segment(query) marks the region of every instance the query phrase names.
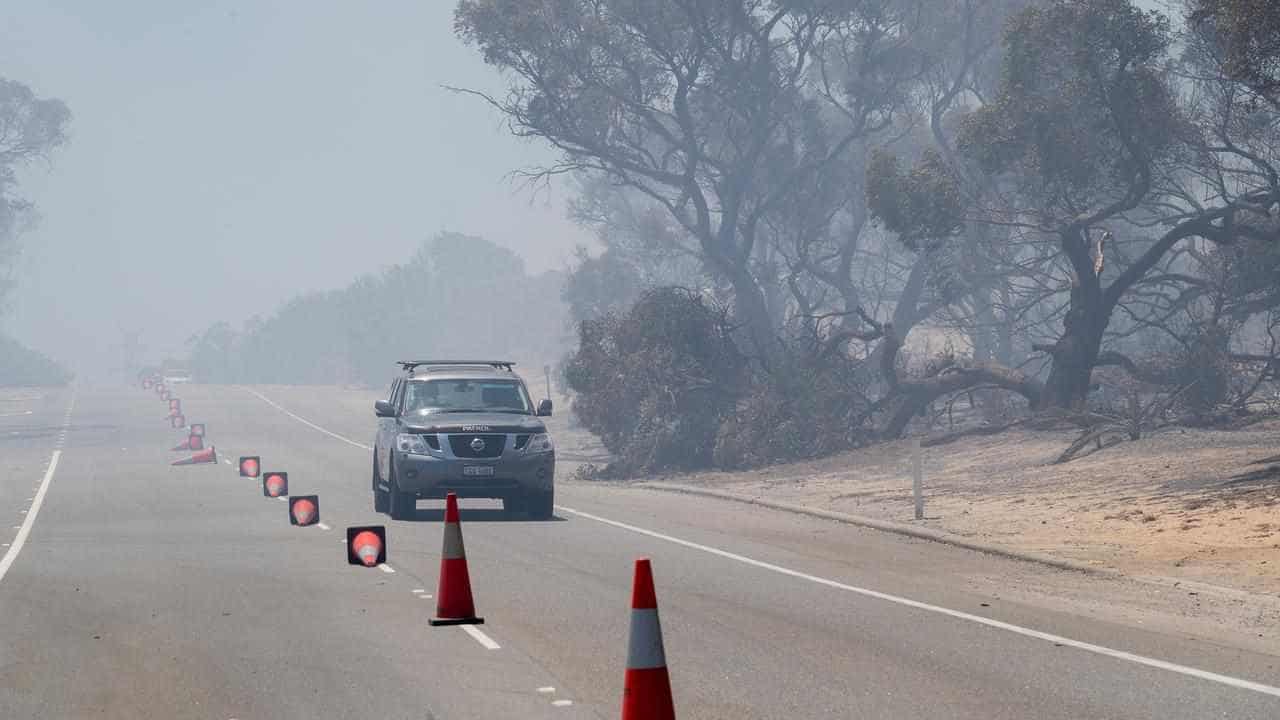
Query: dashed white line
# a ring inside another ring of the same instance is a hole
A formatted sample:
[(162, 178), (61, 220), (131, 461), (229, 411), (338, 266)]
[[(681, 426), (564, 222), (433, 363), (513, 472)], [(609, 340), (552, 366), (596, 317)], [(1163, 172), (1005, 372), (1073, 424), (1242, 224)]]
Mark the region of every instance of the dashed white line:
[(384, 573), (392, 574), (396, 572), (394, 568), (384, 563), (378, 566)]
[(555, 692), (555, 687), (547, 686), (537, 688), (537, 693), (549, 694)]
[[(556, 505), (557, 509), (602, 523), (770, 571), (857, 594), (1010, 632), (1032, 638), (1051, 642), (1108, 657), (1280, 698), (1280, 687), (1273, 686), (1212, 672), (1035, 630), (1005, 622), (848, 584), (794, 570), (713, 547), (696, 543), (563, 506)], [(327, 430), (291, 412), (253, 390), (244, 388), (268, 404), (310, 427), (341, 441), (365, 450), (373, 449)], [(461, 626), (475, 638), (488, 637), (473, 626)]]
[(433, 596), (430, 594), (422, 594), (417, 596), (420, 599), (424, 600), (428, 600), (432, 599)]
[(322, 530), (326, 530), (326, 531), (331, 529), (329, 526), (323, 523), (317, 523), (317, 527)]
[(348, 444), (367, 451), (371, 451), (372, 447), (354, 441), (323, 428), (299, 416), (279, 405), (270, 399), (258, 392), (249, 388), (243, 388), (248, 392), (254, 395), (263, 401), (300, 422), (322, 433)]
[(500, 649), (500, 645), (482, 631), (473, 625), (461, 625), (463, 630), (480, 644), (487, 649), (492, 650)]
[(277, 500), (284, 502), (288, 502), (288, 496), (277, 496)]
[[(24, 545), (44, 500), (49, 485), (56, 470), (62, 450), (54, 450), (48, 469), (32, 504), (31, 509), (22, 525), (14, 526), (18, 531), (8, 550), (0, 560), (0, 580), (1, 582)], [(74, 394), (71, 402), (74, 404)]]
[(571, 508), (557, 505), (557, 509), (585, 518), (664, 541), (791, 577), (916, 609), (947, 616), (1108, 657), (1280, 698), (1280, 688), (1235, 677), (1220, 674), (1048, 633), (989, 618), (926, 603), (891, 594), (860, 587), (805, 573), (710, 546), (697, 543), (591, 514)]
[(570, 706), (574, 703), (570, 700), (566, 699), (559, 699), (552, 701), (551, 705), (558, 707), (565, 707)]
[(423, 588), (416, 588), (411, 590), (411, 592), (417, 594), (421, 593), (425, 593), (427, 591)]

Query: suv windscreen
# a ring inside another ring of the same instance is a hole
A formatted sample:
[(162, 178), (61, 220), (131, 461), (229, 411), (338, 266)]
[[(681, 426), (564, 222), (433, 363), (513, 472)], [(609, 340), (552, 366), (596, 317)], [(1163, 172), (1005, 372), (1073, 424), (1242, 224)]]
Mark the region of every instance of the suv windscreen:
[(405, 414), (426, 414), (452, 412), (499, 412), (523, 414), (532, 414), (532, 405), (521, 383), (515, 380), (485, 379), (480, 380), (458, 379), (442, 379), (409, 382), (405, 388), (404, 409)]

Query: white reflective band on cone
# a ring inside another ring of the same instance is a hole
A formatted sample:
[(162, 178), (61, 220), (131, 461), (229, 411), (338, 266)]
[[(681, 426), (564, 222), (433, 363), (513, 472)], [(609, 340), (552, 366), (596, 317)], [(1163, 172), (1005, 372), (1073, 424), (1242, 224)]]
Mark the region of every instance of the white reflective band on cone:
[(664, 668), (666, 664), (658, 610), (654, 609), (633, 609), (631, 613), (627, 668), (632, 670)]
[(445, 523), (444, 540), (442, 554), (442, 558), (446, 560), (454, 560), (463, 559), (465, 555), (463, 540), (459, 525), (455, 523)]

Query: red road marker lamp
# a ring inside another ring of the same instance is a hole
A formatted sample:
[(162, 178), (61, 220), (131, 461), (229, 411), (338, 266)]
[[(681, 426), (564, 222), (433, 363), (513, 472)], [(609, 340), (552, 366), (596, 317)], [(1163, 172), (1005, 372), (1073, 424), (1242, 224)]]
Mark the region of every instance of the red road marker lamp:
[(308, 526), (317, 524), (320, 519), (319, 500), (317, 494), (307, 496), (291, 496), (289, 500), (289, 515), (291, 524), (297, 526)]
[(347, 528), (347, 555), (349, 564), (371, 567), (385, 563), (387, 558), (386, 526), (358, 526)]
[(166, 401), (170, 399), (170, 392), (167, 388), (163, 388), (159, 393), (161, 399)]
[(202, 438), (206, 436), (206, 425), (203, 423), (193, 423), (190, 427), (190, 435), (197, 436)]
[(169, 410), (171, 415), (177, 414), (181, 414), (181, 400), (178, 398), (170, 398), (168, 401)]
[(171, 423), (171, 427), (175, 429), (179, 429), (186, 426), (185, 416), (180, 413), (170, 417)]
[(192, 434), (188, 438), (187, 450), (200, 450), (204, 448), (203, 438), (204, 437)]
[(148, 390), (152, 389), (155, 382), (152, 377), (148, 376), (143, 378), (141, 382), (143, 390)]
[(258, 478), (261, 472), (260, 467), (260, 457), (256, 456), (243, 456), (239, 458), (239, 471), (240, 477), (253, 478)]
[(263, 477), (263, 493), (265, 497), (280, 497), (288, 495), (288, 476), (287, 472), (266, 472)]

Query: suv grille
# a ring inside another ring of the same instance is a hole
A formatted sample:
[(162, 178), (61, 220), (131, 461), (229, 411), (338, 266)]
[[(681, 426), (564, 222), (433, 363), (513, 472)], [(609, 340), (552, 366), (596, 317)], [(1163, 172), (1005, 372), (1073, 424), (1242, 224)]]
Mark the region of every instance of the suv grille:
[[(454, 434), (449, 436), (450, 447), (455, 456), (461, 458), (496, 458), (501, 456), (505, 446), (506, 436), (501, 434), (483, 434), (479, 435), (467, 434)], [(477, 439), (483, 441), (484, 447), (477, 452), (472, 446), (472, 442)]]

